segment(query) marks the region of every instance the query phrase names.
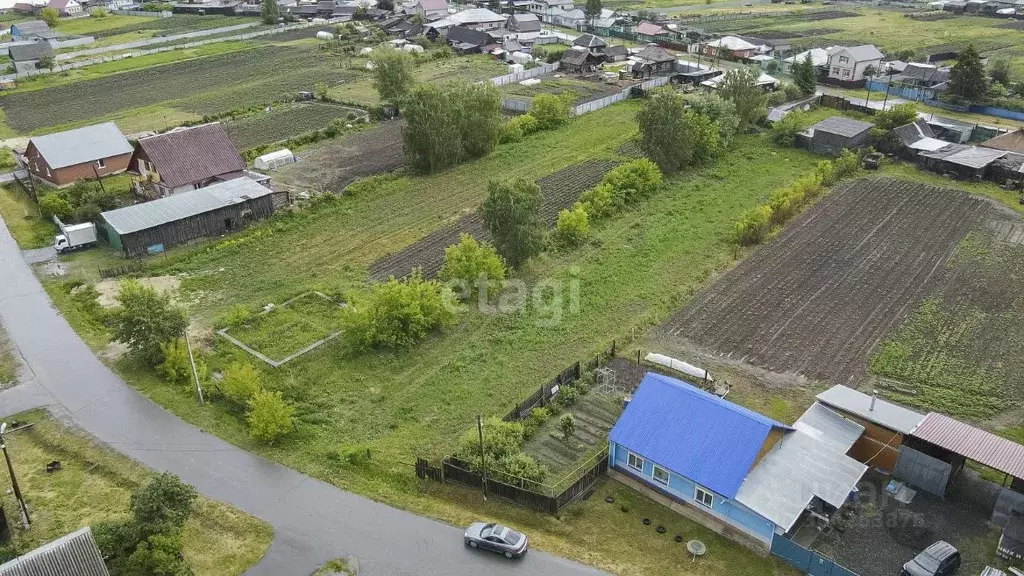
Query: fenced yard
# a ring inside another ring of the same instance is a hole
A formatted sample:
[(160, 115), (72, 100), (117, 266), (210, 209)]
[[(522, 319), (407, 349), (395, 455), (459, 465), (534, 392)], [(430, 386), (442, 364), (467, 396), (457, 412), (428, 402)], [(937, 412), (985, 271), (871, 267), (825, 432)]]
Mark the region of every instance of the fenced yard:
[(541, 427), (534, 436), (524, 443), (523, 450), (539, 462), (547, 466), (553, 476), (561, 476), (579, 466), (580, 457), (606, 448), (608, 432), (614, 425), (622, 411), (622, 400), (603, 394), (595, 390), (591, 390), (563, 412), (572, 414), (575, 422), (575, 430), (569, 438), (564, 438), (560, 429), (558, 417), (552, 417)]

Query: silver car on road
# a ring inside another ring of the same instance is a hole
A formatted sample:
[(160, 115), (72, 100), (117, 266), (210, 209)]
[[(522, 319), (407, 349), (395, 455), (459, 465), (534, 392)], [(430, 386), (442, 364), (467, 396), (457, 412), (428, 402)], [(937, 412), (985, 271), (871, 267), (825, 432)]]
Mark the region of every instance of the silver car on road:
[(466, 545), (471, 547), (489, 550), (500, 553), (509, 558), (520, 557), (527, 552), (528, 540), (526, 536), (500, 524), (475, 522), (466, 529), (464, 536)]

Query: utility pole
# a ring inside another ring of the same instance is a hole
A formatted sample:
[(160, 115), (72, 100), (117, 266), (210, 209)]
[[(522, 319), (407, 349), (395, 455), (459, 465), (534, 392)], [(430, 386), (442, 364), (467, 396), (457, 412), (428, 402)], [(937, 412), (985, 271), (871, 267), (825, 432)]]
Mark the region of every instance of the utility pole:
[(7, 426), (6, 421), (0, 425), (0, 449), (2, 449), (8, 469), (14, 493), (16, 498), (19, 502), (22, 520), (22, 525), (23, 529), (29, 529), (31, 525), (30, 519), (26, 505), (18, 484), (11, 460), (8, 453), (6, 443), (4, 436)]
[(477, 419), (479, 439), (481, 462), (483, 482), (482, 483), (483, 499), (487, 501), (487, 470), (483, 437), (482, 417), (477, 414)]
[(204, 404), (203, 394), (194, 359), (186, 329), (184, 333), (184, 336), (195, 381), (200, 405)]

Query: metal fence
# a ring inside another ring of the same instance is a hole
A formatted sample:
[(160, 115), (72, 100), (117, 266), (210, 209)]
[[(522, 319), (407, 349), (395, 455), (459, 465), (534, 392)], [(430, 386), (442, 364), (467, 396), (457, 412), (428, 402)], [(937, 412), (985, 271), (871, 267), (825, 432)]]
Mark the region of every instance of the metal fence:
[(114, 13), (120, 15), (133, 16), (152, 17), (167, 18), (173, 15), (171, 11), (161, 11), (157, 12), (149, 11), (117, 10), (115, 10)]
[(258, 26), (259, 22), (252, 22), (211, 29), (189, 32), (163, 37), (151, 38), (118, 44), (86, 49), (57, 55), (57, 60), (68, 60), (83, 56), (87, 56), (133, 49), (151, 45), (168, 43), (183, 39), (198, 38), (242, 30)]
[(627, 87), (620, 92), (600, 99), (580, 104), (573, 108), (573, 114), (577, 116), (598, 110), (620, 101), (624, 100), (632, 94), (634, 89), (647, 90), (665, 85), (671, 80), (667, 77), (659, 77), (648, 80), (638, 85)]
[(771, 554), (784, 560), (802, 572), (811, 576), (858, 576), (856, 573), (836, 563), (830, 559), (816, 552), (803, 547), (782, 536), (777, 536), (772, 540), (771, 549)]
[(496, 77), (489, 79), (490, 83), (495, 86), (502, 86), (507, 84), (516, 83), (526, 79), (532, 78), (556, 71), (560, 68), (560, 63), (556, 62), (550, 64), (546, 64), (519, 72)]

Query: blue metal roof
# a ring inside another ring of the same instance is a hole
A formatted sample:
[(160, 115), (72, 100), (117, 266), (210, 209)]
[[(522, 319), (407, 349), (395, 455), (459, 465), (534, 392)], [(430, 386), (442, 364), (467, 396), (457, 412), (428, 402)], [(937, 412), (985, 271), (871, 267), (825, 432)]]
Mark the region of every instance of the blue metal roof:
[(610, 440), (623, 447), (728, 498), (734, 498), (773, 428), (791, 429), (777, 421), (670, 377), (648, 372), (629, 404), (610, 433)]

